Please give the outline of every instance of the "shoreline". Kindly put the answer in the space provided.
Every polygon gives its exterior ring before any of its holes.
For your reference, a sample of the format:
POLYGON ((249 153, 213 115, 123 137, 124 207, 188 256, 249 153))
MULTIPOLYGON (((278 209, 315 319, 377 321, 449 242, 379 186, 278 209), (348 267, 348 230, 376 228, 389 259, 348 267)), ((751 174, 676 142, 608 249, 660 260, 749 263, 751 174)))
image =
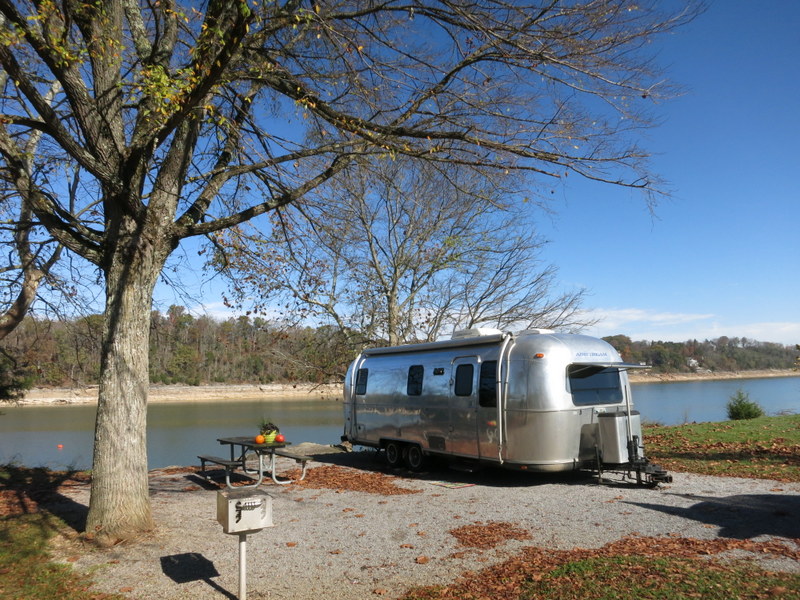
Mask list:
MULTIPOLYGON (((148 403, 186 403, 215 401, 222 402, 251 401, 277 401, 285 399, 319 401, 336 401, 342 399, 342 384, 224 384, 193 386, 187 385, 150 385, 148 403)), ((23 405, 73 405, 96 404, 98 399, 98 385, 71 388, 32 388, 16 404, 23 405)))
POLYGON ((629 372, 629 379, 631 383, 665 383, 699 381, 711 381, 745 379, 758 379, 782 377, 800 377, 800 371, 793 369, 762 369, 760 370, 753 370, 730 372, 675 373, 643 373, 629 372))
MULTIPOLYGON (((260 401, 274 402, 285 399, 319 401, 342 401, 342 384, 299 384, 224 384, 193 386, 185 385, 151 385, 149 392, 148 403, 170 403, 260 401)), ((675 383, 679 382, 790 377, 800 377, 800 372, 792 369, 779 370, 759 370, 732 372, 702 373, 629 373, 630 383, 675 383)), ((23 405, 77 405, 97 403, 98 385, 71 388, 32 388, 16 404, 23 405)))

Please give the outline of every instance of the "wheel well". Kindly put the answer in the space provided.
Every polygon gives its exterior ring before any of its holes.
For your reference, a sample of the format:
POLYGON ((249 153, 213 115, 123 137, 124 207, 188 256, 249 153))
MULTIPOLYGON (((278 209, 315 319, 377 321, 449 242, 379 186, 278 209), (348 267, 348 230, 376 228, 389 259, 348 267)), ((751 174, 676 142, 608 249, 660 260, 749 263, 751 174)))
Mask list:
POLYGON ((389 438, 380 438, 379 443, 379 448, 384 450, 389 443, 393 443, 397 444, 401 448, 403 448, 409 443, 399 439, 389 438))

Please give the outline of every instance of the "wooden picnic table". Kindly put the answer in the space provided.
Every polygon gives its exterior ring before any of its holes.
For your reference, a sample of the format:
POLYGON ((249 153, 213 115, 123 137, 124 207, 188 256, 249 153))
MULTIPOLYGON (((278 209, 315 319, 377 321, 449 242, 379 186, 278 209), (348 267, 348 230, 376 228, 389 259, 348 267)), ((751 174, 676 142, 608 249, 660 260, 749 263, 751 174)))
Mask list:
POLYGON ((227 488, 233 487, 230 480, 231 473, 236 469, 240 469, 246 474, 255 478, 254 483, 239 487, 256 487, 262 484, 264 473, 268 471, 275 484, 284 485, 290 484, 292 480, 282 480, 277 478, 275 471, 276 455, 290 458, 302 464, 302 472, 299 480, 305 479, 307 463, 310 457, 294 454, 283 449, 291 443, 281 442, 257 443, 254 437, 247 436, 221 437, 216 440, 222 445, 227 445, 230 449, 230 459, 206 455, 199 455, 201 462, 201 471, 205 474, 205 462, 219 464, 225 468, 227 488), (258 459, 258 467, 255 471, 247 466, 248 454, 255 454, 258 459), (269 462, 264 463, 267 457, 269 462))

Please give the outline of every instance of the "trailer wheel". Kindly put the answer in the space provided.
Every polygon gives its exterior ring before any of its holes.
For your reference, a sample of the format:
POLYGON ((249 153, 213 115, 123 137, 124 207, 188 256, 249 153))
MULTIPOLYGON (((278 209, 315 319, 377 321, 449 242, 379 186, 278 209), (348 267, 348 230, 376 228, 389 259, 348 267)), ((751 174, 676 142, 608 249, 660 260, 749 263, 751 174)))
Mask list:
POLYGON ((400 445, 396 442, 388 442, 385 447, 385 452, 386 460, 390 467, 395 467, 399 466, 402 461, 402 453, 400 445))
POLYGON ((409 445, 405 453, 405 463, 408 468, 413 471, 418 471, 422 469, 424 462, 424 456, 420 446, 415 444, 409 445))

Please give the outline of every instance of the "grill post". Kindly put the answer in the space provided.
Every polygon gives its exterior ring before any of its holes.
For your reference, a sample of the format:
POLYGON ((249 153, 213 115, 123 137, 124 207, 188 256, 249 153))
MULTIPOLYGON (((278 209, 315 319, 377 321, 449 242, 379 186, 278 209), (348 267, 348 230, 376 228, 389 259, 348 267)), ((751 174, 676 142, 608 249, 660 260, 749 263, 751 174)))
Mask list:
POLYGON ((246 564, 247 558, 246 554, 247 544, 247 533, 239 533, 239 592, 238 596, 239 600, 246 600, 247 595, 246 584, 246 564))

